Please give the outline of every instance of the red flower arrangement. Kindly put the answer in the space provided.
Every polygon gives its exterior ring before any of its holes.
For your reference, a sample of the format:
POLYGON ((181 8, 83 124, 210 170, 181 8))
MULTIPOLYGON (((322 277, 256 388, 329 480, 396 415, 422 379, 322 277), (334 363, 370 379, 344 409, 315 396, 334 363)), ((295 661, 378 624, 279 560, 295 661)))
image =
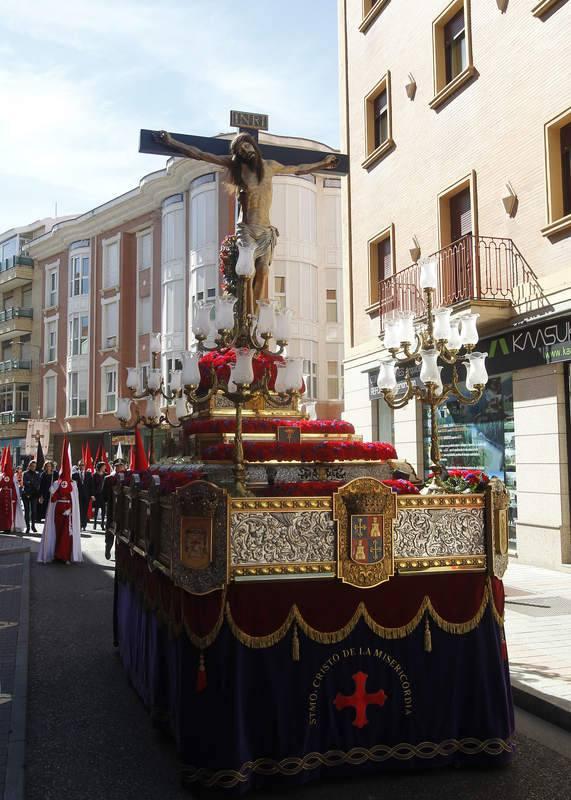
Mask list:
MULTIPOLYGON (((273 485, 266 486, 256 489, 256 494, 263 497, 284 496, 332 496, 335 491, 346 482, 342 481, 308 481, 295 483, 281 482, 277 482, 273 485)), ((387 480, 381 482, 388 487, 397 494, 419 494, 419 489, 408 481, 401 479, 396 480, 387 480)))
MULTIPOLYGON (((244 456, 246 461, 254 462, 275 461, 316 462, 330 463, 336 461, 383 461, 396 458, 396 451, 391 444, 378 442, 338 441, 326 440, 318 443, 308 442, 295 443, 269 442, 244 442, 244 456)), ((233 454, 233 444, 222 443, 208 446, 204 448, 202 456, 205 461, 231 461, 233 454)))
MULTIPOLYGON (((324 420, 285 419, 262 417, 245 417, 242 424, 244 433, 275 433, 278 427, 292 427, 299 428, 302 433, 341 434, 354 434, 355 430, 352 424, 343 420, 324 420)), ((184 429, 186 435, 209 433, 235 433, 236 422, 234 417, 218 417, 216 418, 199 418, 186 420, 184 429)))
MULTIPOLYGON (((183 466, 185 467, 155 467, 150 470, 150 475, 158 475, 160 479, 160 490, 161 494, 169 494, 174 492, 178 488, 194 481, 206 478, 206 474, 198 468, 183 466)), ((149 486, 152 480, 149 477, 149 486)))
MULTIPOLYGON (((476 469, 465 468, 463 469, 453 469, 447 470, 448 477, 442 480, 444 487, 451 493, 481 492, 485 490, 486 484, 489 483, 489 478, 482 470, 476 469)), ((434 473, 429 473, 428 480, 434 478, 434 473)))

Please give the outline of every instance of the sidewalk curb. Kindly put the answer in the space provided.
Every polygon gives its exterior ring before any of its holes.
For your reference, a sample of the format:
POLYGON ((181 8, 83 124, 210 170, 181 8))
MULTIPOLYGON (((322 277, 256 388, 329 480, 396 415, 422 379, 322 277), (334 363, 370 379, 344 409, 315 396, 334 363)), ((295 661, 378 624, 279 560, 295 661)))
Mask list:
POLYGON ((517 680, 512 679, 511 684, 514 703, 519 707, 542 719, 567 731, 571 732, 571 702, 563 699, 555 699, 517 680))
POLYGON ((24 557, 21 590, 19 627, 16 654, 14 684, 11 719, 11 727, 8 743, 7 765, 4 792, 4 800, 24 800, 24 783, 27 705, 28 673, 29 620, 30 602, 30 552, 29 547, 7 551, 2 551, 1 555, 24 551, 24 557))

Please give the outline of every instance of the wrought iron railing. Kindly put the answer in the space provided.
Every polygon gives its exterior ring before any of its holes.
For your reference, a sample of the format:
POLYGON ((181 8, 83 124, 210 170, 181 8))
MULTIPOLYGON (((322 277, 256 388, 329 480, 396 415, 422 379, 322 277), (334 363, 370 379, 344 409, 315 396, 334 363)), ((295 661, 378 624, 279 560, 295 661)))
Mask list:
POLYGON ((29 257, 19 255, 17 256, 13 256, 6 259, 0 260, 0 273, 13 268, 20 266, 33 267, 34 263, 33 259, 29 257))
MULTIPOLYGON (((538 301, 542 296, 542 291, 533 272, 512 239, 467 235, 428 257, 438 264, 438 281, 434 303, 437 307, 448 307, 472 300, 509 301, 515 306, 523 302, 538 301)), ((410 311, 421 317, 425 311, 423 295, 420 285, 420 264, 416 263, 379 283, 379 306, 381 330, 383 329, 383 318, 396 311, 410 311)))
POLYGON ((0 412, 0 425, 6 425, 28 420, 31 418, 31 413, 28 411, 7 411, 3 412, 0 412))
POLYGON ((28 308, 13 307, 0 311, 0 324, 14 319, 23 318, 33 318, 33 308, 28 308))

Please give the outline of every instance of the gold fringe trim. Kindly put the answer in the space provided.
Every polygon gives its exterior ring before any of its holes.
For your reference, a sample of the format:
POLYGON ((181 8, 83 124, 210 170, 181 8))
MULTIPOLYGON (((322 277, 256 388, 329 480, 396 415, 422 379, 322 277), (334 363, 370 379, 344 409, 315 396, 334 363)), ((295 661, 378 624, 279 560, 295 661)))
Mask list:
POLYGON ((425 619, 424 636, 424 650, 428 653, 432 652, 432 639, 428 615, 425 619))
POLYGON ((294 661, 299 662, 300 660, 300 645, 299 641, 298 628, 296 623, 294 626, 292 640, 292 657, 294 661))

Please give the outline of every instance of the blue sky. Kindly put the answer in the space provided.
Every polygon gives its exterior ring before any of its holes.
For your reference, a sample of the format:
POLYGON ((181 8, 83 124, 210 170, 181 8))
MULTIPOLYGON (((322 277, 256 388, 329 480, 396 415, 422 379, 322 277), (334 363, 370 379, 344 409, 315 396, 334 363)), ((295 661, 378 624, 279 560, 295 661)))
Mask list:
POLYGON ((269 113, 271 132, 319 139, 333 146, 339 145, 337 3, 331 0, 171 0, 2 0, 0 21, 0 232, 53 213, 56 200, 59 214, 83 212, 135 186, 144 174, 164 166, 163 157, 138 154, 138 134, 141 127, 209 135, 229 130, 229 109, 235 108, 269 113))

